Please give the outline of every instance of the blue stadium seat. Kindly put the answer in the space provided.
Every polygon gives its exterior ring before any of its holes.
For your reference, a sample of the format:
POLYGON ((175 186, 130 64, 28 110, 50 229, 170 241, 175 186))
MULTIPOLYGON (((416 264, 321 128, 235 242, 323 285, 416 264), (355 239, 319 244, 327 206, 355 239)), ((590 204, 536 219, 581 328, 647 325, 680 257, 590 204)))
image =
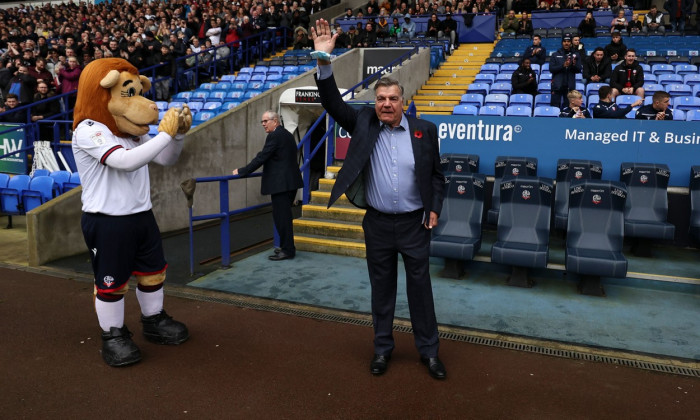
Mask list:
POLYGON ((673 115, 672 116, 674 121, 686 121, 686 116, 685 111, 676 109, 673 109, 672 111, 673 115))
POLYGON ((696 65, 688 64, 679 64, 675 66, 675 73, 683 76, 691 74, 698 74, 698 68, 696 65))
POLYGON ((486 177, 481 174, 458 174, 453 173, 447 179, 446 191, 441 214, 441 223, 433 230, 430 248, 430 256, 446 258, 443 274, 448 277, 459 278, 463 272, 463 261, 473 259, 481 246, 482 228, 481 230, 484 202, 484 189, 486 182, 486 177))
POLYGON ((600 87, 608 85, 605 83, 590 83, 586 86, 585 95, 589 97, 592 95, 597 95, 600 88, 600 87))
POLYGON ((204 102, 206 101, 209 95, 209 91, 207 90, 194 90, 196 91, 192 92, 192 96, 189 98, 189 102, 193 102, 197 101, 204 102))
POLYGON ((47 169, 35 169, 31 175, 32 178, 39 176, 48 176, 50 175, 50 171, 47 169))
POLYGON ((686 112, 686 121, 700 121, 700 111, 696 110, 690 110, 686 112))
POLYGON ((282 79, 282 74, 280 73, 268 73, 265 80, 268 82, 273 81, 281 81, 282 79))
POLYGON ((276 73, 281 75, 284 71, 284 70, 283 66, 270 66, 268 69, 268 76, 272 73, 276 73))
POLYGON ((235 90, 244 91, 247 89, 249 81, 236 81, 232 83, 232 85, 231 90, 235 90))
POLYGON ((166 101, 155 101, 157 107, 159 111, 163 111, 168 109, 168 102, 166 101))
POLYGON ((494 94, 501 94, 510 95, 512 90, 512 86, 510 82, 498 82, 491 85, 489 92, 489 93, 494 94))
POLYGON ((36 176, 31 179, 29 186, 22 194, 22 199, 23 209, 25 213, 30 211, 38 207, 53 198, 54 190, 54 179, 49 176, 36 176))
POLYGON ((216 112, 210 111, 205 111, 207 110, 197 113, 193 118, 193 125, 198 125, 209 120, 209 119, 214 118, 217 114, 216 112))
POLYGON ((264 90, 268 90, 278 86, 281 84, 281 81, 267 81, 263 84, 262 89, 264 90))
POLYGON ((474 173, 478 173, 480 158, 478 155, 473 155, 457 153, 445 153, 440 156, 441 167, 445 176, 446 176, 452 173, 461 174, 474 173))
POLYGON ((486 83, 471 83, 473 84, 469 84, 467 89, 467 93, 478 94, 486 95, 488 94, 490 89, 490 85, 486 83))
POLYGON ((238 106, 242 102, 231 101, 227 101, 229 102, 224 102, 222 106, 221 107, 221 111, 227 111, 238 106))
POLYGON ((306 64, 304 65, 297 66, 299 67, 299 72, 300 74, 314 69, 316 67, 311 65, 306 64))
POLYGON ((475 74, 474 82, 477 83, 486 83, 490 85, 494 83, 495 81, 495 75, 490 73, 480 73, 476 75, 475 74))
MULTIPOLYGON (((188 102, 191 97, 193 93, 192 91, 183 91, 179 92, 175 95, 172 98, 173 101, 184 102, 188 102)), ((168 108, 170 107, 169 105, 168 108)))
POLYGON ((543 94, 550 94, 551 92, 551 82, 541 82, 539 83, 538 84, 538 93, 543 94))
POLYGON ((481 66, 480 73, 485 74, 493 74, 495 75, 500 73, 500 67, 498 64, 492 63, 486 63, 481 66))
POLYGON ((482 116, 504 116, 505 114, 505 110, 504 106, 493 105, 491 106, 484 106, 479 109, 479 115, 482 116))
POLYGON ((492 246, 491 262, 512 266, 513 270, 508 280, 509 285, 521 287, 531 287, 533 283, 527 276, 527 268, 545 268, 548 261, 548 252, 553 185, 550 179, 536 177, 520 176, 520 177, 505 177, 499 185, 501 201, 497 227, 497 240, 492 246))
POLYGON ((602 296, 604 291, 600 280, 600 276, 622 278, 626 277, 628 264, 623 252, 624 228, 624 211, 627 191, 624 185, 618 182, 595 180, 583 180, 575 183, 567 193, 570 197, 566 243, 566 271, 578 274, 582 276, 579 288, 582 294, 602 296))
POLYGON ((219 83, 215 84, 215 86, 213 90, 222 90, 226 91, 231 89, 232 87, 232 81, 220 81, 219 83))
POLYGON ((700 74, 689 74, 683 76, 683 80, 684 84, 691 86, 696 86, 700 85, 700 74))
POLYGON ((532 109, 530 106, 522 105, 511 105, 506 108, 505 116, 513 116, 530 117, 532 114, 532 109))
POLYGON ((559 117, 560 111, 559 107, 543 106, 536 106, 533 111, 533 117, 559 117))
POLYGON ((640 99, 640 97, 636 95, 619 95, 615 98, 615 102, 622 107, 627 107, 625 106, 630 105, 640 99))
POLYGON ((544 82, 550 82, 551 84, 552 78, 552 74, 550 73, 542 73, 538 81, 541 83, 544 82))
POLYGON ((683 76, 675 74, 662 74, 658 75, 658 83, 664 86, 665 87, 670 84, 677 83, 683 83, 683 76))
POLYGON ((263 66, 259 65, 255 67, 254 67, 252 71, 253 75, 258 74, 267 74, 268 70, 268 68, 267 66, 263 66))
POLYGON ((213 101, 212 102, 208 102, 204 103, 201 109, 203 111, 210 111, 217 112, 217 110, 221 107, 222 103, 223 102, 213 101))
POLYGON ((671 96, 673 98, 685 96, 692 96, 692 87, 686 85, 682 83, 673 83, 666 85, 666 90, 671 96))
POLYGON ((586 102, 588 108, 592 115, 592 110, 596 104, 598 104, 600 100, 599 96, 597 94, 589 96, 586 102))
POLYGON ((212 90, 206 100, 210 102, 217 101, 221 103, 223 102, 228 92, 227 90, 212 90))
POLYGON ((502 73, 511 74, 517 70, 519 66, 518 63, 505 63, 500 66, 500 70, 499 74, 504 74, 502 73))
POLYGON ((56 189, 56 195, 62 194, 64 191, 64 187, 65 183, 70 181, 71 172, 63 170, 58 171, 51 172, 49 176, 54 179, 54 185, 56 189))
POLYGON ((483 106, 484 96, 483 94, 467 93, 461 96, 460 100, 460 104, 465 105, 473 105, 477 107, 483 106))
POLYGON ((8 184, 10 177, 8 174, 4 173, 0 173, 0 191, 4 188, 6 188, 8 184))
POLYGON ((158 125, 149 125, 149 130, 148 134, 151 136, 154 136, 158 134, 158 125))
POLYGON ((265 82, 263 81, 252 81, 248 83, 248 88, 247 86, 246 92, 252 90, 261 90, 265 82))
POLYGON ((678 110, 688 111, 689 110, 700 110, 700 98, 691 96, 682 96, 680 97, 676 97, 672 99, 672 105, 674 112, 678 110))
POLYGON ((510 105, 522 105, 530 107, 534 106, 533 105, 533 96, 529 94, 514 94, 510 96, 510 105))
POLYGON ((10 178, 6 187, 0 190, 0 210, 1 212, 9 215, 20 214, 24 213, 22 202, 22 194, 29 186, 31 179, 28 175, 17 175, 10 178))
POLYGON ((239 74, 244 73, 252 74, 253 70, 253 68, 251 67, 240 68, 239 74))
POLYGON ((650 73, 644 73, 644 82, 647 83, 656 83, 658 80, 657 76, 650 73))
POLYGON ((509 98, 507 94, 488 94, 484 99, 484 106, 498 106, 507 107, 509 98))
POLYGON ((657 76, 663 74, 675 74, 675 70, 673 65, 667 64, 654 64, 651 66, 651 70, 652 74, 657 75, 657 76))
POLYGON ((201 83, 197 90, 211 90, 215 89, 215 83, 201 83))
POLYGON ((620 172, 620 180, 627 186, 628 194, 625 206, 625 237, 672 240, 675 233, 675 226, 667 221, 668 203, 667 190, 670 173, 668 166, 664 164, 622 162, 620 172))
POLYGON ((283 74, 296 74, 297 72, 297 66, 295 65, 288 65, 283 67, 283 74))
POLYGON ((549 106, 551 103, 551 94, 547 93, 545 94, 537 94, 535 97, 534 101, 534 105, 535 107, 540 106, 549 106))
POLYGON ((494 83, 508 83, 510 84, 512 80, 512 74, 501 73, 497 75, 495 80, 494 83))
POLYGON ((247 83, 250 80, 251 76, 252 73, 244 73, 246 74, 241 74, 237 75, 234 81, 232 81, 232 85, 237 82, 243 82, 247 83))
POLYGON ((294 73, 283 74, 283 80, 286 81, 294 79, 297 75, 294 73))
MULTIPOLYGON (((187 105, 190 109, 192 113, 195 113, 202 109, 204 103, 202 102, 188 102, 187 105)), ((158 119, 162 119, 162 115, 161 117, 158 119)))
POLYGON ((256 96, 257 96, 263 92, 260 90, 250 90, 246 92, 243 97, 243 100, 246 100, 254 98, 256 96))
POLYGON ((653 96, 653 94, 657 91, 661 91, 665 90, 663 85, 655 83, 647 83, 645 82, 643 86, 645 92, 645 96, 653 96))
POLYGON ((225 82, 232 82, 236 80, 236 76, 231 74, 221 75, 220 81, 225 82))
POLYGON ((590 179, 601 179, 602 173, 602 164, 600 161, 573 159, 558 159, 557 165, 554 216, 554 225, 555 229, 567 229, 567 223, 569 207, 569 187, 574 182, 590 179))
POLYGON ((226 101, 233 100, 237 100, 242 98, 246 91, 242 90, 233 90, 228 92, 227 93, 225 99, 226 101))
POLYGON ((264 82, 267 76, 265 75, 267 74, 258 73, 254 73, 251 77, 249 83, 255 81, 259 81, 264 82))
POLYGON ((70 174, 70 179, 68 182, 64 183, 63 187, 64 193, 68 191, 81 185, 79 173, 78 172, 74 172, 70 174))
POLYGON ((537 158, 528 157, 498 156, 495 161, 494 182, 492 193, 492 198, 491 207, 488 211, 487 218, 488 223, 496 225, 498 221, 499 210, 500 206, 500 184, 503 178, 507 176, 515 177, 520 176, 537 176, 537 158))
POLYGON ((459 105, 455 105, 453 109, 453 115, 477 115, 478 113, 478 109, 476 106, 472 105, 461 104, 459 105))

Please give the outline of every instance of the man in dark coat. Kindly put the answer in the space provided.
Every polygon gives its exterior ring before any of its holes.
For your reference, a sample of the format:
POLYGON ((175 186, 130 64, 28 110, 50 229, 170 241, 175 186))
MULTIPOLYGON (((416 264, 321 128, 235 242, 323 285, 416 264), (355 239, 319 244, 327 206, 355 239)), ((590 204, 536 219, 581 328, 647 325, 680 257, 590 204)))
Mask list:
POLYGON ((562 39, 562 48, 555 52, 550 59, 550 71, 553 76, 551 90, 551 105, 557 107, 562 108, 569 104, 561 101, 566 98, 569 91, 573 90, 576 86, 575 75, 582 72, 582 60, 579 53, 572 49, 572 35, 566 34, 562 39))
POLYGON ((610 60, 605 56, 603 48, 597 47, 589 57, 584 60, 583 71, 583 77, 587 83, 606 83, 609 81, 612 71, 610 60))
POLYGON ((643 85, 644 83, 644 71, 640 64, 636 61, 636 51, 630 48, 626 53, 624 62, 616 67, 612 73, 610 85, 613 89, 613 99, 619 95, 637 95, 641 98, 645 97, 643 85))
MULTIPOLYGON (((438 357, 439 342, 429 269, 429 252, 432 227, 437 226, 444 194, 444 177, 441 171, 437 130, 433 123, 405 115, 403 111, 403 89, 395 79, 381 78, 375 85, 375 107, 354 108, 346 104, 339 94, 328 58, 317 58, 318 70, 316 81, 323 107, 352 137, 346 158, 331 193, 329 207, 344 193, 355 206, 367 209, 363 222, 368 270, 372 293, 372 315, 375 335, 374 344, 374 356, 370 364, 370 372, 375 375, 385 374, 394 346, 392 329, 396 299, 398 254, 402 255, 405 268, 409 309, 414 332, 414 340, 422 361, 433 378, 444 379, 446 375, 445 367, 438 357)), ((311 29, 315 50, 330 54, 334 48, 337 35, 332 35, 327 21, 319 19, 311 29)))
POLYGON ((274 254, 269 256, 270 260, 276 261, 294 258, 296 252, 293 233, 293 218, 291 207, 298 189, 303 186, 303 181, 298 167, 296 143, 292 134, 280 125, 279 116, 272 109, 263 113, 261 123, 268 134, 262 150, 247 166, 233 170, 233 175, 239 175, 244 177, 263 166, 263 172, 261 184, 261 195, 271 195, 274 223, 280 238, 280 250, 274 254))

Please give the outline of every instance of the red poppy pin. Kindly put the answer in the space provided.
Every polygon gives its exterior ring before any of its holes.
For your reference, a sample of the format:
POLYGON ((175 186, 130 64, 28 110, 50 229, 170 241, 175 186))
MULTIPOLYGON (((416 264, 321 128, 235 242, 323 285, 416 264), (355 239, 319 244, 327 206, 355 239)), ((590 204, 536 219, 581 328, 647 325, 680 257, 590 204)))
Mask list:
POLYGON ((414 137, 418 139, 420 139, 424 136, 423 135, 422 131, 418 130, 417 130, 415 131, 414 132, 414 137))

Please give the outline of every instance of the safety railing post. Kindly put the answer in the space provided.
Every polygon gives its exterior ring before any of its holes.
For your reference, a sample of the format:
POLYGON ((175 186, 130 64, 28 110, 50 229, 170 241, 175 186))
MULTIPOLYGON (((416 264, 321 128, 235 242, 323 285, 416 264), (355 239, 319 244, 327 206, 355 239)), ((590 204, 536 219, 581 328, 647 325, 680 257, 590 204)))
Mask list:
POLYGON ((308 204, 310 200, 310 173, 311 145, 309 140, 304 143, 304 148, 303 152, 304 160, 303 182, 304 182, 303 196, 302 200, 303 204, 308 204))
POLYGON ((220 230, 222 267, 230 267, 230 238, 229 231, 230 227, 229 206, 228 180, 222 180, 219 182, 220 196, 220 203, 221 223, 220 230))

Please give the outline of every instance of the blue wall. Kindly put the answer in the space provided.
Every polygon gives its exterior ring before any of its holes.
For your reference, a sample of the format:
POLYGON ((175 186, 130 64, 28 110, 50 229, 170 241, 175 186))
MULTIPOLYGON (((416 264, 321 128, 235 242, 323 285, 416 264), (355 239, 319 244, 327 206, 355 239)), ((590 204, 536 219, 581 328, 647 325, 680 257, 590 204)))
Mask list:
POLYGON ((495 158, 500 155, 521 156, 530 156, 538 158, 538 175, 555 178, 557 158, 576 158, 600 160, 603 165, 603 179, 619 181, 620 163, 628 162, 666 163, 671 171, 670 186, 688 186, 691 165, 700 164, 700 125, 696 122, 672 121, 614 120, 588 120, 547 118, 495 117, 425 115, 421 118, 436 123, 441 141, 440 153, 464 153, 480 155, 480 172, 493 176, 495 158))

